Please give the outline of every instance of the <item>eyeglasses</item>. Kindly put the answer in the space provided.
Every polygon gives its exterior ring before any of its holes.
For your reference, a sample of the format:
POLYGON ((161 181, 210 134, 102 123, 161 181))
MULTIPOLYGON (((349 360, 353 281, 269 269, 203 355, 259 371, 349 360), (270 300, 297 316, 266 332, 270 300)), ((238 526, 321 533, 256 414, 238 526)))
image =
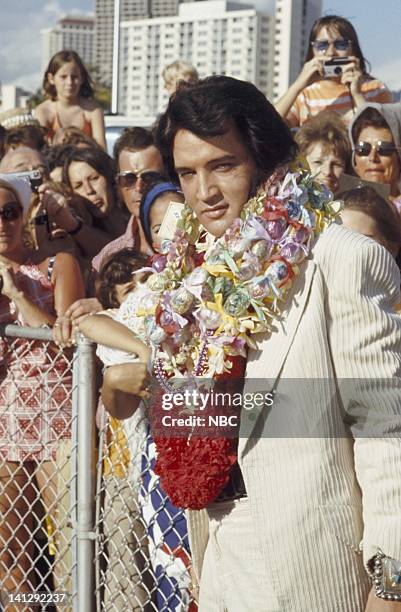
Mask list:
POLYGON ((15 206, 14 204, 6 205, 4 208, 0 209, 0 216, 3 220, 7 222, 14 221, 21 217, 22 213, 22 209, 16 202, 15 206))
POLYGON ((159 173, 152 171, 145 171, 141 173, 140 172, 136 173, 131 171, 121 172, 122 173, 117 174, 117 180, 118 184, 121 188, 128 189, 133 189, 140 178, 144 182, 145 187, 149 185, 153 182, 161 178, 161 176, 159 173))
POLYGON ((391 142, 385 141, 377 141, 375 145, 368 142, 361 141, 355 146, 354 150, 355 154, 361 157, 366 157, 370 155, 372 148, 376 151, 379 156, 390 156, 397 151, 400 147, 398 147, 391 142))
POLYGON ((330 44, 333 44, 336 50, 340 51, 344 51, 348 50, 350 44, 350 40, 345 38, 340 38, 342 39, 337 39, 333 41, 325 40, 314 40, 311 44, 316 51, 320 53, 325 52, 329 48, 330 44))

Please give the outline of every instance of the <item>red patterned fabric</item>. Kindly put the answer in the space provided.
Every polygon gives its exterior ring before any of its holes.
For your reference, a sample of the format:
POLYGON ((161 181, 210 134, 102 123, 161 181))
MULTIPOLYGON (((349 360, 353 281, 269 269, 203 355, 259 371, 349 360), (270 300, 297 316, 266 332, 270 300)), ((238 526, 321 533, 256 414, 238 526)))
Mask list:
MULTIPOLYGON (((18 339, 2 339, 0 341, 0 457, 4 460, 18 462, 32 460, 39 461, 55 459, 58 443, 62 439, 71 439, 71 401, 72 379, 67 360, 63 357, 55 359, 57 351, 41 342, 18 339)), ((15 276, 16 285, 34 302, 49 313, 54 314, 53 286, 36 265, 27 264, 20 267, 15 276)), ((0 296, 0 323, 26 324, 13 303, 3 296, 0 296)))

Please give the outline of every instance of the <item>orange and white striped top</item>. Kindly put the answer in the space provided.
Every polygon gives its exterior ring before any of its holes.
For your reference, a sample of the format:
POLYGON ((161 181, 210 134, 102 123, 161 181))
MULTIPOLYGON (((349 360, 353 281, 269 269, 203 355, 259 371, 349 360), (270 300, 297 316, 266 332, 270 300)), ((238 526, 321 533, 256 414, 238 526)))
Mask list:
MULTIPOLYGON (((286 118, 290 127, 297 127, 301 126, 309 119, 317 115, 324 110, 330 110, 339 114, 347 125, 351 122, 353 115, 353 102, 347 86, 332 79, 322 79, 308 86, 297 96, 286 118)), ((361 92, 367 102, 388 103, 392 102, 392 94, 383 83, 376 79, 365 79, 361 85, 361 92)))

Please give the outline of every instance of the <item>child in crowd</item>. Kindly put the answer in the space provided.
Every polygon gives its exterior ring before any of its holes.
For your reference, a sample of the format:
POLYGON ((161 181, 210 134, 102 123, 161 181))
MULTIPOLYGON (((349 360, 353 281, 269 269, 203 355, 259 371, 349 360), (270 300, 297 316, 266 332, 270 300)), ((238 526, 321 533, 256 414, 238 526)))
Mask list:
POLYGON ((341 213, 342 222, 348 228, 363 234, 382 244, 396 259, 398 263, 399 254, 401 246, 401 219, 394 205, 379 195, 373 187, 367 186, 362 187, 358 187, 342 193, 338 196, 344 203, 344 208, 341 213))
POLYGON ((197 82, 199 78, 198 72, 194 66, 186 62, 180 60, 176 60, 164 68, 162 74, 165 88, 169 95, 175 92, 181 82, 193 83, 197 82))
POLYGON ((351 155, 351 145, 345 125, 337 114, 327 111, 312 118, 299 129, 295 137, 301 154, 305 157, 311 171, 315 176, 317 181, 327 186, 334 194, 338 191, 340 177, 347 169, 350 163, 351 155))
MULTIPOLYGON (((197 609, 190 594, 191 574, 190 552, 184 510, 174 507, 160 487, 159 480, 153 470, 156 452, 155 445, 150 433, 144 408, 141 404, 134 416, 123 422, 131 456, 131 477, 134 481, 134 485, 141 481, 138 485, 139 505, 148 536, 149 554, 156 584, 156 600, 157 610, 181 612, 197 609)), ((139 326, 140 319, 134 315, 138 307, 151 293, 144 283, 147 273, 143 257, 127 249, 115 255, 103 265, 99 276, 98 297, 102 304, 114 310, 87 317, 79 326, 80 331, 95 341, 104 343, 105 339, 112 348, 98 346, 97 354, 106 366, 138 360, 146 361, 151 353, 138 339, 142 332, 139 326)), ((170 200, 183 202, 183 196, 178 193, 178 188, 170 183, 160 182, 151 186, 141 200, 141 219, 146 237, 155 251, 159 248, 158 232, 170 200)), ((118 421, 111 419, 111 427, 117 432, 118 421)), ((121 458, 124 454, 124 448, 114 455, 121 458)), ((120 444, 125 444, 119 435, 120 444)))
POLYGON ((280 114, 292 128, 300 127, 310 119, 325 110, 330 110, 339 114, 345 124, 349 124, 356 109, 364 105, 367 101, 385 103, 392 102, 392 95, 383 83, 369 74, 367 64, 362 52, 356 31, 349 21, 337 15, 325 15, 314 22, 310 32, 305 63, 299 75, 275 105, 280 114), (333 61, 343 63, 334 67, 326 64, 333 61))
POLYGON ((86 135, 92 137, 101 146, 106 149, 105 133, 103 111, 93 99, 94 92, 90 77, 80 57, 75 51, 64 50, 55 54, 50 61, 44 75, 43 88, 48 98, 36 108, 36 116, 41 125, 48 129, 48 138, 51 142, 59 129, 74 126, 78 128, 86 135))

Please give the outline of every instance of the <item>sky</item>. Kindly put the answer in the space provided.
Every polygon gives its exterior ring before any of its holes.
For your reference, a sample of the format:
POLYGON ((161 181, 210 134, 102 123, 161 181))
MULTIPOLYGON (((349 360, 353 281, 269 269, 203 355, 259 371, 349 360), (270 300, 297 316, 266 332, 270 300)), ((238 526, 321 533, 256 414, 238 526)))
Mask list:
MULTIPOLYGON (((60 16, 66 13, 87 13, 94 9, 94 0, 0 0, 0 12, 1 16, 0 29, 0 82, 5 83, 14 83, 33 90, 40 86, 42 80, 40 30, 54 25, 60 16)), ((401 10, 401 0, 336 0, 323 0, 323 14, 338 14, 350 20, 356 29, 364 55, 372 66, 371 74, 385 82, 390 89, 401 90, 401 46, 400 42, 401 10)), ((271 0, 255 0, 254 4, 262 11, 271 0)))

